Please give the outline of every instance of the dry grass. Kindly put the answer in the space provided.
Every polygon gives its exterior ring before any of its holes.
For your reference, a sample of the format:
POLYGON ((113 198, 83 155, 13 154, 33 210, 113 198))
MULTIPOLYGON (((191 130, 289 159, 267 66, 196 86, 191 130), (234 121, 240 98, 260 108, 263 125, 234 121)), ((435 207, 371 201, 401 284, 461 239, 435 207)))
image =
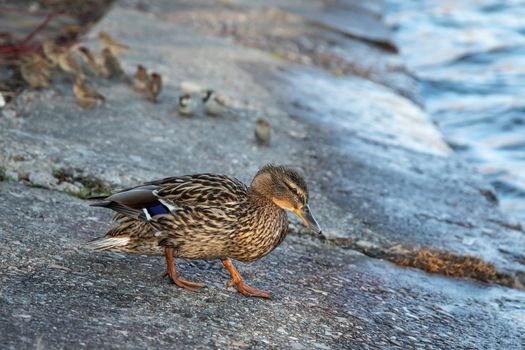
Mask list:
POLYGON ((492 283, 516 289, 525 290, 525 285, 521 282, 519 277, 498 271, 493 264, 485 262, 480 257, 465 255, 460 255, 453 252, 425 247, 421 248, 413 247, 400 244, 392 245, 387 249, 389 242, 378 242, 375 244, 365 246, 359 241, 349 238, 337 238, 327 240, 332 244, 344 248, 357 250, 373 258, 385 259, 400 266, 417 268, 428 272, 440 274, 451 277, 475 279, 487 283, 492 283))
POLYGON ((498 273, 494 265, 483 261, 480 257, 458 255, 454 253, 438 250, 434 250, 426 248, 422 248, 394 258, 392 261, 401 266, 412 267, 418 268, 433 273, 439 273, 447 276, 472 278, 486 282, 492 282, 499 283, 502 279, 507 280, 507 276, 498 273))

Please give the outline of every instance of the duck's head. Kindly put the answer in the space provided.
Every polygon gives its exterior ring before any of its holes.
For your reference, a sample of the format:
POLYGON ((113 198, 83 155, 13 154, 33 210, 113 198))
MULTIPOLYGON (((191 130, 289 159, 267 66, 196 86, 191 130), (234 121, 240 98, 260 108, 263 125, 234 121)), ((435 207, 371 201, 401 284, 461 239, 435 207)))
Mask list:
POLYGON ((290 168, 282 166, 266 165, 258 171, 252 181, 250 188, 259 195, 263 196, 270 200, 276 205, 283 209, 292 211, 303 220, 306 225, 317 233, 322 233, 319 225, 311 213, 308 204, 308 191, 306 183, 301 175, 296 171, 290 168))

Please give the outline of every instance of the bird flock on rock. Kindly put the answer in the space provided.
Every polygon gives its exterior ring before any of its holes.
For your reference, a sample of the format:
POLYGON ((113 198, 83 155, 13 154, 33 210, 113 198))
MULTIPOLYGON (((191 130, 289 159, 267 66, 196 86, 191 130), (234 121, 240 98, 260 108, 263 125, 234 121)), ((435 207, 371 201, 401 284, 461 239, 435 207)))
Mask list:
MULTIPOLYGON (((43 56, 36 52, 32 52, 23 56, 20 65, 20 71, 24 80, 33 88, 42 88, 49 87, 51 78, 55 71, 61 71, 73 78, 73 90, 77 103, 84 108, 92 108, 101 103, 105 103, 105 97, 91 86, 89 77, 97 76, 108 79, 121 79, 128 83, 132 80, 126 76, 118 57, 128 51, 129 47, 117 41, 104 31, 99 33, 101 50, 98 54, 83 46, 69 48, 57 45, 51 40, 44 41, 42 45, 43 56)), ((162 79, 160 74, 153 72, 148 76, 146 72, 144 88, 136 90, 144 95, 149 100, 155 103, 162 88, 162 79)))
MULTIPOLYGON (((132 77, 127 76, 122 67, 119 57, 129 51, 130 47, 118 41, 102 30, 99 34, 101 52, 97 53, 84 46, 66 47, 56 45, 52 40, 45 40, 42 45, 43 56, 37 52, 31 52, 23 55, 20 60, 20 72, 23 79, 33 88, 50 88, 52 75, 58 70, 73 78, 73 91, 77 104, 86 109, 90 109, 106 102, 106 98, 94 88, 90 80, 94 77, 101 77, 107 79, 119 79, 130 85, 135 91, 143 96, 152 103, 156 103, 163 87, 162 76, 156 72, 149 73, 144 65, 138 64, 136 70, 132 77)), ((178 99, 177 108, 179 115, 187 117, 202 113, 214 117, 218 117, 229 113, 227 97, 211 89, 189 82, 182 82, 179 87, 180 94, 178 99)), ((271 137, 271 127, 267 119, 259 118, 256 122, 254 135, 258 145, 268 145, 271 137)))

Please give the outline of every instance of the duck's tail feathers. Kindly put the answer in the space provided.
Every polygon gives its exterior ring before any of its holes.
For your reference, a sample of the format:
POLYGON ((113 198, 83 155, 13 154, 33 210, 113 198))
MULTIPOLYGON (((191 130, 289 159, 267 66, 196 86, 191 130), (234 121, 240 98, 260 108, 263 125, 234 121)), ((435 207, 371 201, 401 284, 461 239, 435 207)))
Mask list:
POLYGON ((99 202, 90 204, 90 206, 98 207, 102 207, 111 209, 118 213, 122 214, 128 217, 144 221, 146 217, 143 211, 129 207, 114 201, 103 201, 99 202))
POLYGON ((97 238, 87 243, 86 246, 88 249, 99 250, 101 251, 106 250, 120 250, 130 242, 130 236, 118 236, 116 237, 103 237, 97 238))

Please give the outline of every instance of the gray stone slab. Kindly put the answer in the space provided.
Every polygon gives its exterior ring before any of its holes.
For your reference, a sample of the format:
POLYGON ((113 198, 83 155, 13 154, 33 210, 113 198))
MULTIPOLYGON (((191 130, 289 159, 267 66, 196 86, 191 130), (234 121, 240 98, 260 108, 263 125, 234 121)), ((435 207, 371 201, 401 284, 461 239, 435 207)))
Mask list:
POLYGON ((185 277, 204 282, 208 287, 203 292, 194 293, 180 289, 161 277, 165 265, 160 257, 132 256, 92 252, 82 247, 86 242, 107 228, 109 216, 107 212, 88 207, 86 202, 55 191, 30 188, 21 184, 0 182, 0 202, 10 204, 2 208, 0 225, 0 342, 5 349, 28 349, 93 348, 116 349, 170 348, 187 349, 252 349, 285 348, 308 349, 425 348, 494 348, 516 349, 524 339, 523 307, 525 299, 521 292, 427 274, 417 270, 405 269, 315 240, 291 236, 271 255, 253 264, 238 264, 239 270, 252 285, 273 291, 274 300, 269 301, 247 298, 226 287, 227 275, 219 262, 181 261, 178 269, 185 277))

